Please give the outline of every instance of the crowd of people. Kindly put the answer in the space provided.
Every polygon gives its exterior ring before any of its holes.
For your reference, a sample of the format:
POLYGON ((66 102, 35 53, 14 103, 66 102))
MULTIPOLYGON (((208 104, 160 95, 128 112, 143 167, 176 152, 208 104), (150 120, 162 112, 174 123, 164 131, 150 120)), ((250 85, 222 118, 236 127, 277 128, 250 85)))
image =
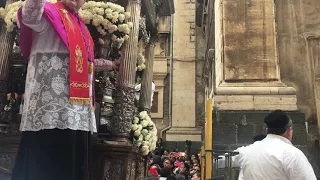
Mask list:
POLYGON ((189 151, 181 152, 177 150, 173 151, 174 152, 169 152, 169 150, 164 150, 159 146, 153 153, 150 158, 149 164, 148 179, 171 180, 201 180, 200 167, 201 169, 199 155, 195 154, 190 155, 189 151))

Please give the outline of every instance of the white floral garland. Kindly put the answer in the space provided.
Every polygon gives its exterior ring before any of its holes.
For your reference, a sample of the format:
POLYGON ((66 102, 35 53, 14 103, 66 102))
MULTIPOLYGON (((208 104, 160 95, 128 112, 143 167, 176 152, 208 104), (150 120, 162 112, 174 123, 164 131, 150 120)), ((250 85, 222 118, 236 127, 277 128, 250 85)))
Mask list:
POLYGON ((157 136, 157 130, 156 126, 149 116, 146 111, 143 111, 139 113, 139 115, 134 118, 132 127, 133 141, 140 150, 141 154, 144 156, 148 155, 151 151, 155 150, 156 146, 157 136))
MULTIPOLYGON (((111 34, 111 38, 113 42, 117 42, 119 44, 118 47, 120 48, 124 41, 129 38, 129 34, 133 25, 132 22, 125 22, 125 19, 128 19, 130 16, 130 12, 125 12, 125 8, 119 5, 109 2, 103 2, 87 1, 79 11, 79 14, 82 18, 86 24, 92 24, 102 36, 106 36, 108 33, 111 34)), ((18 1, 8 5, 5 9, 0 7, 0 18, 4 20, 6 24, 7 30, 8 32, 12 32, 17 27, 19 27, 17 15, 17 12, 20 7, 24 5, 24 1, 18 1)), ((102 45, 104 43, 104 39, 99 39, 99 41, 102 45)), ((47 1, 53 3, 58 2, 55 0, 49 0, 47 1)))
POLYGON ((145 62, 145 58, 141 52, 137 54, 137 64, 136 71, 143 71, 146 67, 145 62))

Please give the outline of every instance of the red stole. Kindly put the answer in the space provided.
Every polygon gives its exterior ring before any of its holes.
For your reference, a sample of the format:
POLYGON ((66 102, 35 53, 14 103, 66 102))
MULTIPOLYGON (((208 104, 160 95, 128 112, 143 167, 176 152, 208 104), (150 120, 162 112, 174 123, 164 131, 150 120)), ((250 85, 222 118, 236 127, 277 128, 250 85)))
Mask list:
MULTIPOLYGON (((93 71, 93 66, 91 62, 89 65, 88 59, 88 55, 85 41, 81 30, 79 26, 79 23, 75 21, 71 14, 65 7, 61 2, 53 4, 57 9, 63 23, 66 33, 68 41, 68 47, 70 55, 69 62, 69 78, 70 86, 69 84, 70 102, 73 104, 85 104, 90 105, 90 86, 88 78, 89 73, 93 71)), ((89 40, 88 44, 93 47, 93 41, 91 37, 89 32, 86 30, 87 35, 89 40)), ((83 21, 80 19, 81 26, 86 27, 83 21)))

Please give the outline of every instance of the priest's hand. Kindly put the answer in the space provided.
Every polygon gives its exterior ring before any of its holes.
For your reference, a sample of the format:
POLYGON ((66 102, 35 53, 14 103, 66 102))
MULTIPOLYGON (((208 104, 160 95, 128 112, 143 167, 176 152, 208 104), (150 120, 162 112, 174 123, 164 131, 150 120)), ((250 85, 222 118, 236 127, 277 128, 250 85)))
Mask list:
POLYGON ((118 65, 113 61, 108 60, 104 59, 95 59, 95 60, 94 64, 96 69, 103 70, 118 70, 118 65))

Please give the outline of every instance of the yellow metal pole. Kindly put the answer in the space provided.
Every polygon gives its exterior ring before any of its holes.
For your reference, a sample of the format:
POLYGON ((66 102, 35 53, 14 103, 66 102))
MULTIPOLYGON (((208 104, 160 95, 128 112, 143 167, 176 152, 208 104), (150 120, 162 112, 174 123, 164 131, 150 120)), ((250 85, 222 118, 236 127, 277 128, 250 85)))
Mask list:
MULTIPOLYGON (((212 148, 212 99, 208 99, 206 105, 206 121, 205 138, 205 150, 211 150, 212 148)), ((205 169, 206 167, 205 179, 211 178, 212 174, 212 152, 205 152, 205 169)))
POLYGON ((201 172, 201 179, 204 180, 205 180, 205 176, 204 171, 205 173, 204 169, 205 167, 205 163, 204 154, 205 156, 204 152, 205 154, 204 147, 205 146, 201 146, 200 158, 201 172))

